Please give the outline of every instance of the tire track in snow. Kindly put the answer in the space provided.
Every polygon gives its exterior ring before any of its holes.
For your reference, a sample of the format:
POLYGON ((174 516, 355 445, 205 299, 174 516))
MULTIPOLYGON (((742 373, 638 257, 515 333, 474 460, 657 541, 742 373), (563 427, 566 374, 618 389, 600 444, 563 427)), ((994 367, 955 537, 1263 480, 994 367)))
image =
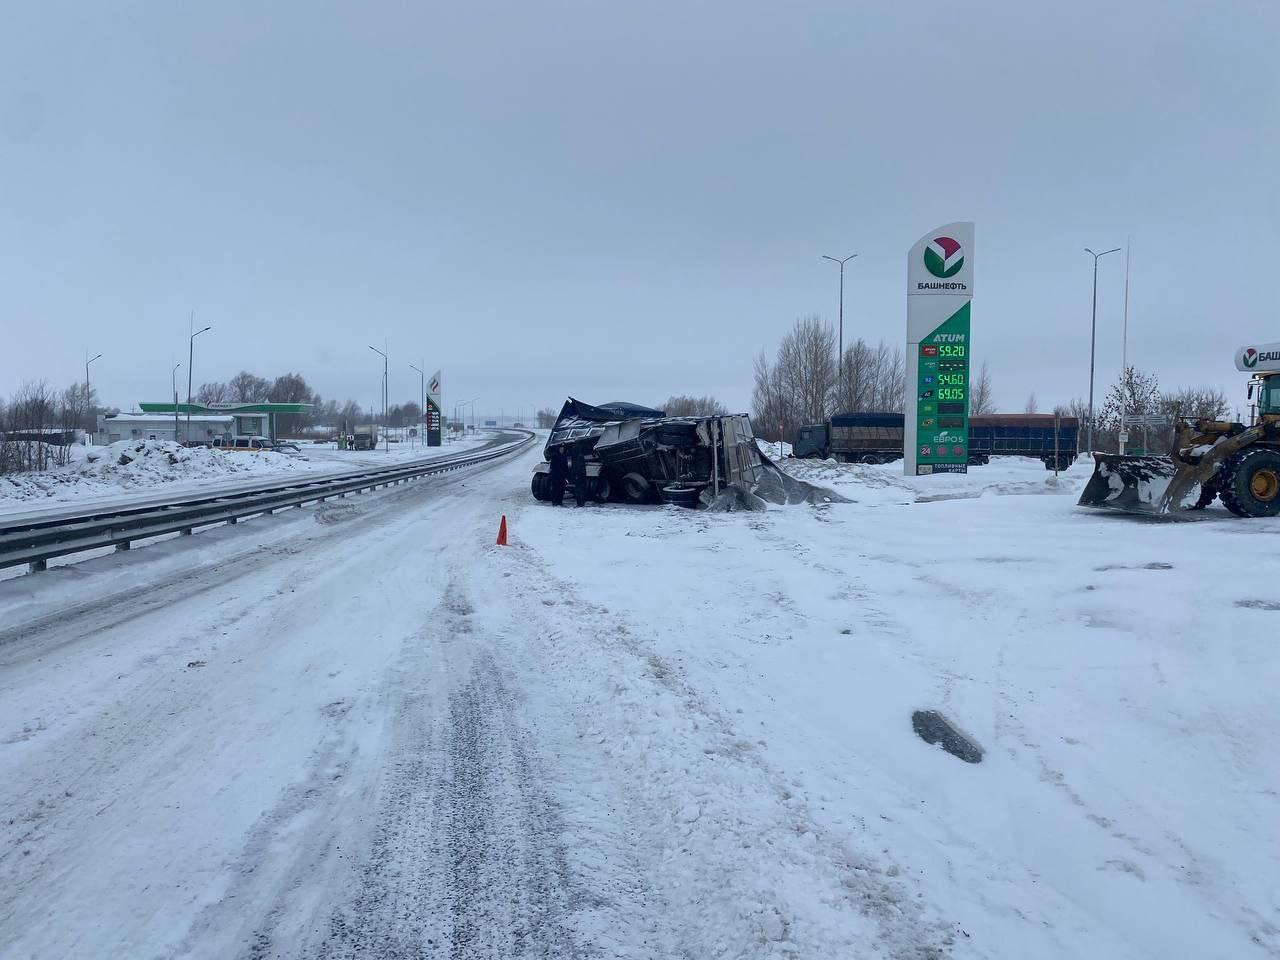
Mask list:
POLYGON ((325 960, 348 958, 569 958, 583 956, 566 919, 581 901, 569 877, 558 812, 542 789, 543 774, 520 721, 515 700, 492 653, 476 642, 471 622, 472 609, 456 583, 448 587, 441 633, 433 651, 425 645, 410 658, 391 765, 383 788, 373 840, 349 901, 333 911, 327 939, 316 954, 325 960))

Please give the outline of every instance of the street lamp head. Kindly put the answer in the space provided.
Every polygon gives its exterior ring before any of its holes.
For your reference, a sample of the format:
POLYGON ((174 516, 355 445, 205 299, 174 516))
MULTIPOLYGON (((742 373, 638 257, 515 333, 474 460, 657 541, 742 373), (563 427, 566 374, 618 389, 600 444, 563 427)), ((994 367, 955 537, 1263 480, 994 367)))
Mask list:
POLYGON ((103 356, 101 353, 97 355, 86 361, 86 365, 95 361, 103 356))

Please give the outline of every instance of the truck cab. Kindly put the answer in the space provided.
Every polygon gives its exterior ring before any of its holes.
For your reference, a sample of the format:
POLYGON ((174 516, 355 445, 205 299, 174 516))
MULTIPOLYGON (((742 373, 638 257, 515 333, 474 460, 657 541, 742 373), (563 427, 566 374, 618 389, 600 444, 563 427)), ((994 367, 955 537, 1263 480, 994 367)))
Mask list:
POLYGON ((828 456, 829 440, 828 427, 824 424, 804 425, 798 429, 792 445, 792 456, 799 458, 811 458, 824 459, 828 456))

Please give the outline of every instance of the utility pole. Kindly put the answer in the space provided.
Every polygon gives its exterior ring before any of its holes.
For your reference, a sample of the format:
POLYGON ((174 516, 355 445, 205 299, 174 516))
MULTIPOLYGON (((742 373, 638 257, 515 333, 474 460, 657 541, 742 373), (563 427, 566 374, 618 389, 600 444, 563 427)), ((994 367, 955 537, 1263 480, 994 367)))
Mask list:
POLYGON ((845 258, 841 259, 823 254, 823 258, 839 264, 839 330, 838 353, 838 390, 843 390, 843 276, 845 263, 857 256, 857 254, 853 254, 845 258))
POLYGON ((1085 252, 1089 253, 1094 259, 1093 268, 1093 280, 1090 365, 1087 444, 1091 454, 1094 449, 1094 385, 1096 341, 1097 268, 1100 257, 1116 252, 1122 248, 1115 248, 1098 253, 1094 253, 1091 249, 1085 247, 1085 252))
POLYGON ((86 349, 85 376, 85 392, 86 416, 91 415, 91 397, 89 368, 90 364, 104 355, 100 354, 88 359, 88 352, 86 349))
MULTIPOLYGON (((186 434, 188 441, 191 434, 190 424, 192 397, 192 385, 194 338, 212 329, 210 325, 190 335, 189 342, 188 381, 186 434)), ((192 327, 194 314, 192 311, 190 325, 192 327)), ((176 436, 175 441, 180 442, 176 436)))
POLYGON ((384 367, 382 389, 383 410, 382 425, 384 437, 384 451, 389 453, 389 437, 387 433, 387 393, 388 371, 388 357, 386 352, 370 345, 368 348, 382 356, 384 360, 384 367))
POLYGON ((1130 258, 1131 250, 1131 237, 1126 237, 1126 244, 1124 304, 1122 327, 1122 363, 1120 425, 1118 453, 1124 456, 1127 436, 1126 423, 1126 410, 1128 398, 1125 391, 1127 372, 1127 320, 1129 301, 1130 258))

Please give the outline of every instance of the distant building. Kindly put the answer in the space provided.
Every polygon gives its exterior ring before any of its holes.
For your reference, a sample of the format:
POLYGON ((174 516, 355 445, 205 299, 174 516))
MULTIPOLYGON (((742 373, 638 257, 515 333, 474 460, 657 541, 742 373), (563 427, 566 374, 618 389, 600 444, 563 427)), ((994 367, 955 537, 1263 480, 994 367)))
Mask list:
POLYGON ((233 425, 236 418, 231 415, 192 415, 189 419, 185 414, 179 415, 176 425, 174 415, 150 414, 122 414, 98 416, 94 442, 103 445, 123 440, 162 440, 193 444, 210 445, 233 435, 233 425))
MULTIPOLYGON (((267 437, 275 440, 277 435, 275 421, 276 416, 282 414, 309 414, 313 406, 308 403, 274 402, 213 403, 209 404, 160 402, 142 402, 138 405, 144 413, 172 418, 176 406, 181 423, 189 411, 192 415, 193 426, 196 419, 214 417, 231 419, 234 425, 226 431, 228 437, 267 437)), ((192 442, 207 442, 194 437, 192 442)))

